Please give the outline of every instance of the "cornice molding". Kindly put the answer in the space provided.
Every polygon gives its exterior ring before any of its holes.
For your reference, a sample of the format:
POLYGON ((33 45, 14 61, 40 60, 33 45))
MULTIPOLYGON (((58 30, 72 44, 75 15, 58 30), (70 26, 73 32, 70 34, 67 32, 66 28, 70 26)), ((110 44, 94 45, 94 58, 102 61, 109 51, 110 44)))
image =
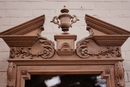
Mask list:
POLYGON ((87 25, 90 26, 95 29, 109 35, 117 34, 124 35, 130 35, 130 32, 126 30, 111 24, 98 19, 93 17, 86 14, 85 16, 85 20, 87 25))
MULTIPOLYGON (((45 19, 45 15, 41 15, 43 16, 40 16, 29 21, 19 25, 8 30, 1 32, 0 35, 22 35, 26 34, 32 31, 33 30, 39 29, 39 28, 43 26, 45 19)), ((3 36, 0 36, 1 37, 3 36)))
POLYGON ((129 36, 130 35, 95 35, 94 34, 93 39, 98 45, 103 46, 122 46, 129 36))
POLYGON ((34 43, 38 38, 38 34, 44 29, 43 27, 45 19, 45 15, 41 15, 43 16, 40 16, 36 18, 24 23, 10 29, 2 32, 0 33, 0 37, 3 38, 5 42, 6 42, 9 47, 29 47, 33 45, 34 43), (34 32, 36 33, 30 35, 26 35, 26 34, 31 32, 35 30, 38 30, 34 32))
POLYGON ((126 41, 129 36, 130 38, 130 32, 128 31, 113 25, 98 19, 93 17, 86 14, 85 19, 87 25, 87 29, 90 33, 91 37, 98 45, 103 46, 122 46, 125 41, 126 41), (99 32, 94 32, 94 29, 103 33, 104 33, 103 35, 99 34, 97 33, 99 32))

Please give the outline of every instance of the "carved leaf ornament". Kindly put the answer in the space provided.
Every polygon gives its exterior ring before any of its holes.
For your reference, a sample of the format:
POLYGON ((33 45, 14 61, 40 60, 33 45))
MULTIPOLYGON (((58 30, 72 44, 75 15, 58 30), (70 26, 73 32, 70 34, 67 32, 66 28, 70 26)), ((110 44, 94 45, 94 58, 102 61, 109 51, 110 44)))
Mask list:
POLYGON ((115 65, 115 74, 116 80, 118 87, 124 87, 125 82, 124 81, 124 70, 123 66, 121 62, 117 62, 115 65))
POLYGON ((104 57, 108 58, 113 57, 121 57, 120 49, 117 47, 108 47, 110 46, 106 47, 101 47, 96 44, 95 43, 91 38, 87 37, 88 38, 85 38, 78 42, 77 45, 76 52, 79 57, 82 58, 96 57, 99 58, 104 57), (92 48, 89 48, 90 47, 92 48))
POLYGON ((32 47, 24 47, 16 48, 12 47, 10 53, 10 58, 19 57, 23 58, 27 57, 31 57, 29 58, 32 59, 35 57, 40 57, 45 59, 50 58, 54 55, 55 50, 54 49, 54 43, 51 41, 45 38, 40 36, 37 41, 36 41, 32 47), (38 46, 40 43, 40 47, 36 47, 37 44, 38 46), (37 50, 37 52, 32 52, 35 50, 37 50), (32 48, 34 48, 35 46, 35 49, 32 48))

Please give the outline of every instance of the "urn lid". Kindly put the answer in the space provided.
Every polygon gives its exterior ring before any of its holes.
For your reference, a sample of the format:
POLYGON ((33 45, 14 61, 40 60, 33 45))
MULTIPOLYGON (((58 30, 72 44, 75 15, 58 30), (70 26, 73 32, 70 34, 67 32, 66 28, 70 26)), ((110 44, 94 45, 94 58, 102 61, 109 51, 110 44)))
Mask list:
POLYGON ((68 13, 69 11, 66 7, 65 5, 63 9, 61 9, 61 13, 68 13))

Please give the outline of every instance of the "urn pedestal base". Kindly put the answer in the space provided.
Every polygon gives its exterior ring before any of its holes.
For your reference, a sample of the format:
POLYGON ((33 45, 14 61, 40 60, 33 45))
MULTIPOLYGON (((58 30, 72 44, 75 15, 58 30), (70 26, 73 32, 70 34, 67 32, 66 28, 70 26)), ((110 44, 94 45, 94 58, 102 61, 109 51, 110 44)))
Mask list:
POLYGON ((74 45, 74 41, 76 40, 77 36, 78 35, 72 35, 68 33, 63 33, 59 35, 55 35, 54 38, 56 41, 56 50, 59 56, 60 55, 73 55, 73 54, 75 50, 74 45))

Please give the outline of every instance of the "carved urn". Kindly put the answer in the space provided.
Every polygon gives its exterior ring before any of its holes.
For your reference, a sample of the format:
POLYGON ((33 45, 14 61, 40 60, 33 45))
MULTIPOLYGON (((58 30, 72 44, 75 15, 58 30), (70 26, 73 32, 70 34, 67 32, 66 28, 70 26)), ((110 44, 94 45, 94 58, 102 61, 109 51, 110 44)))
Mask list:
POLYGON ((53 23, 58 25, 59 28, 62 28, 62 32, 63 30, 64 32, 69 30, 70 27, 72 27, 72 24, 78 21, 79 21, 79 20, 76 15, 71 16, 68 12, 69 12, 68 8, 67 10, 65 5, 63 9, 61 9, 61 14, 57 17, 58 16, 54 16, 51 22, 53 22, 53 23))

